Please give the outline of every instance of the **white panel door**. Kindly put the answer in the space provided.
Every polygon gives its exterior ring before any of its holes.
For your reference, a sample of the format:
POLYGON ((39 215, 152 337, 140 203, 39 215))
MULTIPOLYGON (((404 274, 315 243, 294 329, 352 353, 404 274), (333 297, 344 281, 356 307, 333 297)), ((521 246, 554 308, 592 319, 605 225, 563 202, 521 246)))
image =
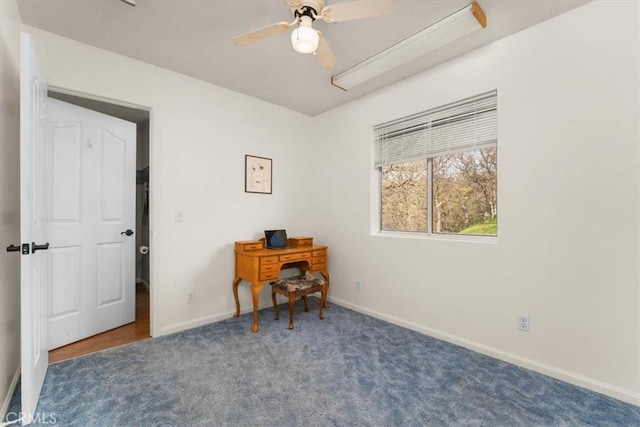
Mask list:
POLYGON ((135 230, 135 172, 136 124, 53 99, 48 99, 48 180, 50 196, 47 223, 50 242, 51 286, 47 304, 49 349, 56 348, 131 322, 135 321, 135 238, 125 232, 135 230))
POLYGON ((48 364, 47 339, 47 322, 45 305, 46 293, 49 277, 47 270, 48 262, 47 251, 32 252, 32 242, 38 245, 44 245, 47 241, 47 230, 45 221, 46 199, 45 174, 46 170, 45 155, 46 103, 47 85, 29 34, 21 33, 20 91, 20 219, 21 239, 23 250, 21 258, 21 292, 20 301, 21 323, 21 399, 22 425, 30 424, 36 409, 48 364))

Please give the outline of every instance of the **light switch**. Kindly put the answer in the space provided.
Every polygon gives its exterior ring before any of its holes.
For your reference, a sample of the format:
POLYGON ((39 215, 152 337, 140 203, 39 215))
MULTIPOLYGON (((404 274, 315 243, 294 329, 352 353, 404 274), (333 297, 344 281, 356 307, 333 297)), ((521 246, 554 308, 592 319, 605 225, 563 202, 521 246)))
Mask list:
POLYGON ((175 222, 184 222, 184 212, 181 210, 176 210, 175 213, 175 222))

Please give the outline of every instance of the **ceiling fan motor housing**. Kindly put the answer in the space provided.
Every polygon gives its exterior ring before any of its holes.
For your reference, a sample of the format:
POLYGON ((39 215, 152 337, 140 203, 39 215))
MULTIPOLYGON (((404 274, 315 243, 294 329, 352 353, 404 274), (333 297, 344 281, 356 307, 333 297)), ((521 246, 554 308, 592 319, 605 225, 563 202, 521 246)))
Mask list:
POLYGON ((323 0, 305 0, 301 2, 303 4, 303 8, 305 7, 309 7, 313 8, 316 12, 316 14, 319 14, 325 6, 325 1, 323 0))
POLYGON ((315 21, 316 17, 318 17, 318 13, 316 9, 311 6, 306 5, 301 7, 301 8, 294 11, 294 16, 299 19, 300 19, 304 16, 306 16, 310 18, 312 22, 315 21))

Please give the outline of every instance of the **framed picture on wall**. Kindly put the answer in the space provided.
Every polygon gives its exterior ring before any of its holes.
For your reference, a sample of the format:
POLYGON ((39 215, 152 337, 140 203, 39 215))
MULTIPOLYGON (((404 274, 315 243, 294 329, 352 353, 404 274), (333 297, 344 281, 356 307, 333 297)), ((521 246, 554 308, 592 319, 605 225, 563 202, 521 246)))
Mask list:
POLYGON ((245 155, 245 192, 252 193, 272 194, 272 159, 248 155, 245 155))

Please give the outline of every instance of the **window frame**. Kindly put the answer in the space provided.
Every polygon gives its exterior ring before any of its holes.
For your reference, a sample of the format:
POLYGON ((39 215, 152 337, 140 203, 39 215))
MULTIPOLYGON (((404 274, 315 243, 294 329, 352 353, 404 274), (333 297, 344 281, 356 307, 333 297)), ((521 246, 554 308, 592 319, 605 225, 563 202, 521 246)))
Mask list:
MULTIPOLYGON (((456 241, 483 243, 498 243, 498 230, 495 235, 481 234, 462 234, 450 232, 433 232, 434 201, 433 186, 433 164, 434 158, 445 154, 435 154, 430 156, 420 157, 426 160, 427 189, 426 187, 427 207, 426 217, 427 224, 426 231, 416 231, 382 230, 383 205, 382 201, 383 179, 383 164, 379 165, 375 164, 381 159, 375 153, 379 148, 379 135, 375 132, 385 124, 373 127, 372 139, 374 144, 373 153, 374 160, 373 165, 374 172, 378 179, 371 180, 377 184, 373 186, 372 209, 374 205, 378 213, 372 219, 371 235, 382 237, 408 238, 433 240, 456 241)), ((499 156, 497 132, 497 89, 468 99, 479 98, 488 94, 494 94, 495 100, 495 120, 496 124, 495 139, 492 143, 482 143, 464 150, 460 150, 456 152, 466 153, 494 147, 496 151, 496 163, 499 164, 499 156)), ((426 115, 431 111, 444 109, 446 105, 424 112, 403 118, 408 119, 421 115, 426 115)), ((496 189, 500 188, 496 169, 496 189)), ((496 202, 497 212, 500 212, 499 205, 499 196, 496 202)), ((397 123, 404 119, 399 119, 387 123, 397 123)), ((450 105, 459 104, 466 100, 461 100, 450 105)), ((398 164, 403 162, 395 162, 389 164, 398 164)))

